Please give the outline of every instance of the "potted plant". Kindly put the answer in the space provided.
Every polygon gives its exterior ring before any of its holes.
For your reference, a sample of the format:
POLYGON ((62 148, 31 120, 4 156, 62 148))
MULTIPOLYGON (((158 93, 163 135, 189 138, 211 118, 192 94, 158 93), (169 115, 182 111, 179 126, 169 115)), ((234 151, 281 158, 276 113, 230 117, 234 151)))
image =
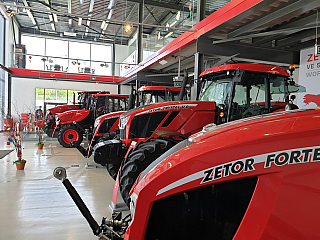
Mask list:
POLYGON ((20 134, 20 129, 19 124, 14 124, 14 126, 9 130, 9 134, 8 141, 12 143, 13 143, 15 149, 17 154, 17 160, 12 163, 16 165, 17 170, 24 170, 25 164, 26 164, 26 160, 22 159, 22 138, 20 134))
POLYGON ((42 150, 44 145, 44 144, 42 140, 42 136, 43 132, 40 130, 37 132, 38 136, 38 143, 37 144, 38 150, 42 150))

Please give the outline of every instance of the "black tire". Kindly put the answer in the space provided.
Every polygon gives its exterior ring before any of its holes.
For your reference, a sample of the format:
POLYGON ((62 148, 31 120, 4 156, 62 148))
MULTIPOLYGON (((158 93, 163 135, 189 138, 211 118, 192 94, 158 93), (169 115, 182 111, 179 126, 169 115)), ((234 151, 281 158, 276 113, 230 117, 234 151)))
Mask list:
POLYGON ((73 125, 68 125, 61 127, 61 128, 58 134, 58 140, 59 142, 63 147, 70 148, 74 147, 78 145, 82 142, 83 138, 83 134, 81 130, 75 126, 73 125), (73 142, 72 146, 71 146, 70 142, 73 142))
POLYGON ((139 144, 128 156, 123 162, 119 174, 119 186, 120 192, 124 201, 129 207, 130 203, 130 198, 129 193, 133 185, 140 173, 144 170, 155 160, 165 152, 176 144, 172 141, 164 139, 149 139, 143 143, 139 144))
POLYGON ((50 117, 47 121, 46 119, 46 124, 44 128, 44 132, 50 137, 53 137, 53 134, 52 125, 55 121, 55 117, 53 116, 54 117, 50 117))
POLYGON ((118 174, 118 172, 120 168, 121 164, 106 164, 106 168, 110 176, 111 176, 115 181, 118 174))

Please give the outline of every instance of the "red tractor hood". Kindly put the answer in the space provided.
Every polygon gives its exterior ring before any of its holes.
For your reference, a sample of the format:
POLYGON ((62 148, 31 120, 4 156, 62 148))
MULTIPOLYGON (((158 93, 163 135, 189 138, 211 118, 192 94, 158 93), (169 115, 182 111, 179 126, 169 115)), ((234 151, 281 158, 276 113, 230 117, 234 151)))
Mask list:
POLYGON ((78 122, 82 120, 87 117, 90 113, 90 110, 73 110, 69 111, 62 113, 56 116, 58 117, 60 121, 56 123, 58 124, 56 125, 72 123, 74 122, 78 122))
POLYGON ((143 114, 163 111, 174 110, 180 110, 187 109, 192 110, 196 108, 198 109, 196 110, 214 110, 215 108, 215 104, 214 102, 206 101, 169 101, 171 102, 152 103, 152 104, 130 110, 123 114, 122 117, 124 117, 130 115, 134 115, 134 116, 143 114))
POLYGON ((171 155, 164 155, 160 157, 142 173, 133 187, 130 194, 135 208, 134 218, 127 232, 125 239, 129 239, 133 236, 143 239, 145 228, 140 226, 142 222, 147 222, 153 203, 160 199, 193 189, 223 182, 252 177, 258 177, 258 181, 248 209, 236 234, 233 239, 257 239, 268 239, 268 230, 278 228, 278 224, 285 222, 281 230, 283 239, 289 239, 293 228, 303 236, 314 238, 317 231, 310 231, 299 224, 305 221, 309 224, 316 225, 312 215, 320 209, 309 196, 296 192, 320 191, 319 184, 314 185, 320 178, 319 174, 320 168, 320 109, 305 109, 254 117, 217 126, 204 133, 194 134, 188 139, 183 147, 176 146, 169 150, 171 155), (300 205, 298 196, 303 196, 303 200, 309 203, 300 205), (315 173, 317 169, 316 179, 312 179, 309 174, 315 173), (277 217, 269 221, 275 214, 277 217), (253 229, 253 225, 261 226, 253 229), (310 202, 313 207, 307 207, 310 202), (298 217, 300 221, 293 221, 298 217), (298 210, 295 206, 299 206, 298 210))
POLYGON ((56 115, 67 111, 74 110, 78 110, 80 106, 81 105, 76 104, 74 105, 63 105, 52 108, 51 108, 48 110, 48 112, 49 110, 52 115, 56 115))

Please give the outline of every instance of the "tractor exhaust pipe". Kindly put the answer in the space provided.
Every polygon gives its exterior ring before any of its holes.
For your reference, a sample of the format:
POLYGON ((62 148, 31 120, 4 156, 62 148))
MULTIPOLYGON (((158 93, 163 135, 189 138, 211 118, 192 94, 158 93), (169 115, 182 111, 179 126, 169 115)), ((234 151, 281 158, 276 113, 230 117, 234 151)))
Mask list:
POLYGON ((188 74, 187 70, 184 70, 183 73, 184 75, 183 80, 181 85, 181 89, 179 95, 179 101, 183 100, 184 94, 185 94, 185 90, 188 79, 188 74))
POLYGON ((128 106, 128 110, 133 109, 135 106, 135 97, 136 93, 132 85, 131 87, 131 92, 129 96, 129 101, 128 99, 129 103, 128 106))
POLYGON ((67 178, 66 171, 66 169, 62 167, 58 167, 54 169, 53 174, 57 179, 62 181, 63 184, 67 190, 69 194, 75 203, 82 214, 86 219, 90 226, 92 230, 94 235, 98 235, 101 233, 101 229, 98 224, 93 217, 85 204, 71 183, 67 178))

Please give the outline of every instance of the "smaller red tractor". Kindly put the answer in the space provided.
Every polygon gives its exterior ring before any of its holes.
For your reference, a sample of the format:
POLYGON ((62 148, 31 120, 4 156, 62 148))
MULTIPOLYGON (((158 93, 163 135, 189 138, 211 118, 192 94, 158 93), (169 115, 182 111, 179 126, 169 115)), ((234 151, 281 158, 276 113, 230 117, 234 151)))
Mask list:
MULTIPOLYGON (((83 155, 85 157, 90 157, 93 151, 98 148, 105 143, 102 142, 110 140, 119 136, 119 129, 118 125, 120 116, 126 112, 120 111, 118 112, 114 112, 103 115, 97 118, 94 124, 93 133, 93 138, 88 148, 89 149, 84 149, 80 144, 76 144, 72 143, 83 155), (97 145, 97 143, 101 143, 97 145)), ((159 102, 169 101, 173 101, 178 100, 181 89, 176 87, 156 86, 141 86, 137 92, 137 96, 132 96, 133 99, 137 99, 137 104, 132 104, 140 107, 159 102)), ((109 174, 115 178, 118 170, 118 166, 115 168, 112 164, 108 164, 107 167, 109 174), (117 171, 113 171, 114 168, 117 171)), ((104 160, 100 158, 105 154, 101 152, 94 154, 94 161, 104 166, 104 160)), ((183 99, 186 99, 186 90, 184 96, 183 94, 183 99)))
POLYGON ((196 239, 255 240, 284 239, 296 240, 307 239, 320 239, 318 221, 320 214, 319 194, 320 190, 320 109, 303 109, 299 110, 285 111, 243 119, 218 126, 208 126, 172 148, 144 170, 135 183, 131 191, 130 214, 122 218, 121 213, 113 213, 111 218, 103 218, 100 227, 94 219, 66 176, 66 170, 60 167, 55 169, 54 176, 61 180, 93 231, 101 239, 126 240, 155 240, 196 239))
POLYGON ((67 111, 74 110, 84 109, 88 108, 88 101, 89 97, 91 94, 102 93, 111 93, 108 91, 86 91, 82 92, 78 92, 78 102, 76 105, 75 100, 75 96, 74 94, 73 104, 69 105, 60 105, 53 108, 48 109, 46 113, 44 131, 48 136, 53 137, 57 137, 58 133, 59 132, 54 132, 55 127, 56 129, 55 116, 57 115, 67 111))
POLYGON ((71 147, 79 145, 83 139, 83 135, 87 134, 88 138, 91 134, 92 136, 92 131, 96 118, 106 113, 122 111, 127 109, 128 105, 128 95, 112 94, 92 94, 89 98, 88 109, 80 110, 74 110, 65 112, 56 116, 56 127, 58 132, 58 140, 61 145, 65 147, 71 147))

